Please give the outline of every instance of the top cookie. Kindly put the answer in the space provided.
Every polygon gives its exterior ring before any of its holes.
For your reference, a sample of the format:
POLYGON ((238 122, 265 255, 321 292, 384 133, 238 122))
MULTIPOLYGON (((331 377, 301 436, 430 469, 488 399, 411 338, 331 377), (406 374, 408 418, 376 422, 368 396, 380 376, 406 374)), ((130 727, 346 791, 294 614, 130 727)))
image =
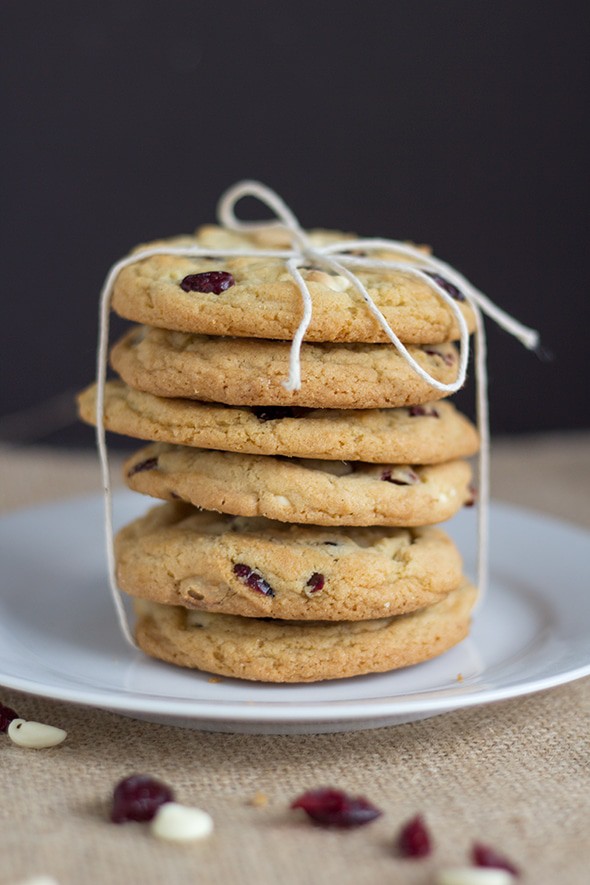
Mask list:
MULTIPOLYGON (((115 281, 112 299, 113 309, 123 317, 141 323, 171 330, 214 335, 292 339, 301 319, 301 294, 282 259, 259 257, 215 258, 215 249, 288 249, 292 245, 284 231, 275 229, 240 235, 216 226, 205 226, 193 236, 182 236, 145 244, 141 248, 160 246, 184 247, 197 246, 211 250, 212 257, 188 257, 173 255, 156 255, 124 268, 115 281), (203 284, 203 278, 183 283, 187 277, 212 272, 231 274, 232 285, 218 292, 203 284)), ((426 281, 408 270, 382 271, 355 269, 356 274, 402 342, 410 344, 438 343, 459 338, 458 326, 451 310, 426 281)), ((313 305, 313 316, 304 338, 309 341, 379 343, 389 340, 365 305, 361 296, 345 277, 313 267, 300 269, 309 287, 313 305)), ((309 236, 316 246, 352 239, 352 235, 325 231, 312 231, 309 236)), ((473 312, 458 292, 456 302, 472 332, 474 326, 473 312)), ((373 251, 371 257, 411 263, 406 257, 391 251, 373 251)), ((448 290, 453 295, 457 290, 451 286, 448 290)))

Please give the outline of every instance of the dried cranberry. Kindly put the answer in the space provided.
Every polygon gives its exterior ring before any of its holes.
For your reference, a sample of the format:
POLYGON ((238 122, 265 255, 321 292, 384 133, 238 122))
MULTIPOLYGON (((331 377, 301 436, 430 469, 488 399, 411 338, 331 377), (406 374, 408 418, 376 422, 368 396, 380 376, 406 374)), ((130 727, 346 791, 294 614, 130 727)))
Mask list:
POLYGON ((293 801, 291 805, 291 809, 302 808, 313 821, 321 826, 342 828, 346 829, 366 825, 384 813, 363 797, 352 797, 340 790, 332 788, 321 788, 306 792, 293 801))
POLYGON ((431 838, 428 830, 421 815, 417 815, 403 826, 399 834, 397 844, 400 855, 407 858, 415 858, 424 857, 430 854, 432 849, 431 838))
POLYGON ((472 860, 474 865, 481 867, 488 867, 506 870, 508 872, 517 877, 520 875, 520 870, 510 861, 505 857, 499 854, 493 849, 480 843, 474 843, 472 850, 472 860))
POLYGON ((0 703, 0 733, 6 733, 9 725, 14 719, 20 718, 18 714, 13 709, 6 706, 0 703))
POLYGON ((453 298, 458 301, 465 301, 465 296, 456 286, 438 273, 429 271, 424 272, 430 277, 453 298))
POLYGON ((419 482, 419 477, 411 468, 407 468, 407 470, 393 470, 389 469, 382 472, 380 479, 393 484, 401 486, 411 485, 419 482))
POLYGON ((263 406, 261 407, 252 407, 252 411, 259 420, 263 422, 288 418, 296 418, 301 416, 301 410, 290 407, 275 407, 263 406))
POLYGON ((442 352, 437 349, 433 347, 422 347, 425 354, 436 356, 443 360, 445 364, 450 366, 453 365, 455 360, 453 352, 442 352))
POLYGON ((469 485, 469 492, 471 497, 465 502, 464 507, 470 507, 474 506, 477 500, 477 490, 474 485, 469 485))
POLYGON ((200 273, 191 274, 184 277, 180 284, 181 288, 187 292, 194 291, 204 293, 211 293, 218 294, 235 285, 235 281, 231 273, 222 271, 209 271, 200 273))
POLYGON ((165 784, 149 776, 136 774, 128 777, 119 782, 115 788, 113 798, 113 805, 111 813, 111 820, 115 823, 121 823, 131 821, 143 822, 152 820, 160 806, 164 803, 174 801, 174 795, 171 789, 165 784))
POLYGON ((440 417, 439 413, 436 408, 432 406, 415 405, 409 407, 409 417, 426 416, 430 417, 439 418, 440 417))
POLYGON ((306 587, 310 588, 311 592, 318 592, 322 590, 324 586, 325 582, 325 577, 322 573, 314 572, 306 583, 306 587))
POLYGON ((275 593, 273 589, 260 573, 252 569, 247 565, 242 563, 238 563, 233 566, 233 573, 238 577, 248 586, 252 589, 266 596, 274 597, 275 593))
POLYGON ((158 457, 151 457, 134 465, 128 472, 126 477, 130 477, 140 472, 147 471, 157 468, 158 464, 158 457))

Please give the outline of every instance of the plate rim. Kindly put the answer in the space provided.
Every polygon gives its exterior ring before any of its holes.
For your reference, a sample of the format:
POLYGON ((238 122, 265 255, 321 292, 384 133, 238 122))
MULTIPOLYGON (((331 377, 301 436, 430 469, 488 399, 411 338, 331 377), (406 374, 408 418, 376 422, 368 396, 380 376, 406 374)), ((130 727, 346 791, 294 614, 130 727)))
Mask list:
POLYGON ((119 712, 152 714, 199 721, 266 723, 324 723, 342 721, 378 720, 419 713, 440 713, 508 700, 551 689, 590 676, 590 664, 549 677, 503 688, 477 691, 445 697, 400 702, 386 697, 381 699, 327 700, 309 701, 297 704, 298 712, 291 701, 274 701, 238 702, 212 699, 203 700, 170 701, 143 695, 139 696, 114 694, 108 701, 87 691, 85 697, 72 690, 24 680, 8 679, 0 672, 0 685, 5 688, 48 699, 119 712), (309 712, 309 716, 302 716, 300 710, 317 703, 318 709, 309 712), (206 711, 200 712, 189 708, 202 705, 210 705, 206 711), (226 708, 242 704, 229 715, 226 708), (186 709, 178 707, 179 703, 186 704, 186 709), (149 705, 141 703, 149 698, 149 705))

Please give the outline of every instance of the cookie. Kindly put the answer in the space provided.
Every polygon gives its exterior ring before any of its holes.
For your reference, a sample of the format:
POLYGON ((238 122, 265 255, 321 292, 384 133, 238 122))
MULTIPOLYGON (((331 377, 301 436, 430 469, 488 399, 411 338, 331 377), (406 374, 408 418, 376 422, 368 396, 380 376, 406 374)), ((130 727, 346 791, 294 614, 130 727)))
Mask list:
POLYGON ((380 465, 352 462, 282 458, 216 451, 155 443, 136 452, 124 465, 124 475, 128 486, 138 492, 167 500, 179 498, 201 508, 246 517, 261 516, 280 521, 330 526, 345 525, 361 526, 382 525, 411 527, 441 522, 449 518, 474 496, 470 489, 471 469, 466 461, 452 461, 430 466, 380 465))
POLYGON ((475 587, 465 584, 438 603, 413 613, 375 620, 351 622, 327 622, 270 621, 191 611, 181 607, 170 607, 137 600, 136 641, 147 655, 175 664, 225 676, 251 680, 283 683, 312 682, 387 671, 415 664, 433 658, 460 642, 468 633, 471 612, 476 598, 475 587))
MULTIPOLYGON (((156 255, 129 266, 119 273, 113 290, 112 305, 117 313, 136 322, 168 329, 201 334, 292 339, 301 319, 301 293, 282 260, 270 257, 199 258, 170 255, 156 255), (188 290, 187 277, 211 272, 229 274, 233 283, 220 291, 188 290)), ((356 274, 401 340, 412 344, 435 343, 457 339, 460 334, 453 313, 426 281, 406 270, 376 271, 354 268, 356 274)), ((305 337, 308 341, 331 342, 387 342, 387 336, 365 305, 361 296, 345 277, 312 267, 300 270, 308 284, 313 304, 313 316, 305 337)), ((277 230, 238 235, 210 225, 191 236, 177 237, 143 246, 204 247, 212 250, 227 248, 248 249, 290 248, 290 240, 277 230)), ((314 232, 310 237, 317 246, 344 239, 345 235, 335 232, 314 232)), ((457 304, 472 332, 474 325, 473 312, 465 301, 458 300, 457 304)), ((407 258, 389 250, 371 253, 376 258, 408 262, 407 258)), ((203 285, 201 278, 192 285, 203 285)))
MULTIPOLYGON (((303 344, 301 350, 301 389, 288 392, 282 384, 288 378, 290 346, 287 342, 245 338, 217 338, 145 327, 135 327, 112 348, 111 365, 129 386, 159 396, 181 397, 239 405, 286 405, 316 408, 378 408, 420 404, 444 395, 419 377, 392 345, 368 344, 303 344)), ((458 368, 458 353, 453 343, 408 347, 409 351, 421 366, 439 381, 446 383, 456 380, 458 368)))
POLYGON ((432 604, 459 585, 461 578, 461 558, 447 534, 436 528, 330 528, 291 525, 258 518, 231 517, 195 509, 181 502, 161 505, 122 528, 116 538, 117 579, 121 588, 131 595, 168 605, 180 605, 201 610, 235 615, 310 620, 361 620, 406 612, 432 604))
MULTIPOLYGON (((222 404, 161 397, 135 390, 118 380, 106 382, 104 421, 108 430, 141 439, 254 454, 387 463, 411 463, 430 464, 472 455, 478 450, 478 436, 474 426, 447 400, 407 408, 352 410, 307 410, 299 408, 264 408, 233 407, 222 404)), ((82 419, 94 425, 96 410, 96 388, 94 384, 78 396, 78 407, 82 419)))

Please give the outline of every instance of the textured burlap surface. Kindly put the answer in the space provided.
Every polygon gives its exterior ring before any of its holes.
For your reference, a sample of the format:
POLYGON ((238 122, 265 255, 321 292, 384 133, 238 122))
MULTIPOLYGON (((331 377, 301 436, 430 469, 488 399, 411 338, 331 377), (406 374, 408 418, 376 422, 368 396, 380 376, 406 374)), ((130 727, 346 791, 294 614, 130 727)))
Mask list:
MULTIPOLYGON (((141 722, 110 713, 44 700, 0 688, 0 701, 15 707, 23 717, 63 726, 69 733, 66 744, 48 751, 23 750, 0 735, 0 883, 15 883, 35 874, 51 874, 63 885, 99 883, 339 883, 430 883, 439 867, 465 863, 473 839, 491 843, 523 867, 524 881, 541 885, 586 885, 590 877, 590 678, 537 695, 452 713, 408 725, 344 734, 305 736, 258 736, 211 734, 141 722), (150 772, 173 785, 180 801, 200 805, 213 815, 216 827, 212 839, 183 848, 155 841, 141 825, 116 826, 108 822, 108 801, 114 782, 133 771, 150 772), (289 801, 305 788, 329 784, 365 794, 387 813, 370 827, 347 833, 317 830, 288 810, 289 801), (419 811, 424 813, 437 843, 432 857, 421 861, 403 861, 396 857, 393 840, 400 824, 419 811), (269 797, 264 808, 248 804, 257 791, 269 797)), ((494 496, 590 526, 590 436, 584 434, 498 442, 495 447, 493 478, 494 496)), ((33 449, 0 451, 0 494, 4 510, 98 489, 98 476, 93 456, 33 449)))

